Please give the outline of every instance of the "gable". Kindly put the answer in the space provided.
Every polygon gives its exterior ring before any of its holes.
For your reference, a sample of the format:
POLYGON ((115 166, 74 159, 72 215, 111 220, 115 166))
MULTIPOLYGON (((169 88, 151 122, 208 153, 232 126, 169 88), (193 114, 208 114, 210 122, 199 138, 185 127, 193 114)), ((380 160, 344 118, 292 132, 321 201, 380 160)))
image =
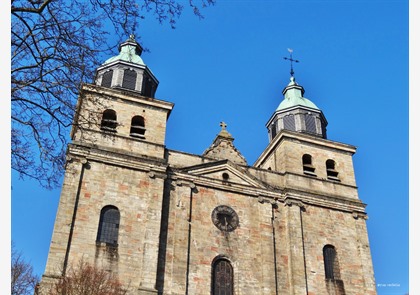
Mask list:
POLYGON ((194 176, 206 178, 210 180, 214 180, 219 183, 227 183, 236 184, 258 188, 266 188, 258 179, 248 173, 245 169, 235 164, 228 160, 223 160, 221 161, 191 166, 180 169, 180 172, 187 173, 194 176))

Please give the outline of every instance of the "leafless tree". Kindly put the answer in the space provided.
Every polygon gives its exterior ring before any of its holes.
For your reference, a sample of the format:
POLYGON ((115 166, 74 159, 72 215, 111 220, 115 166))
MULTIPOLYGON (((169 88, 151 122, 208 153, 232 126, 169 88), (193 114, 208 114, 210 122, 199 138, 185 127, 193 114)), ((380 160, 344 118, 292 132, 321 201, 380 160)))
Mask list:
MULTIPOLYGON (((73 120, 78 92, 81 83, 93 81, 95 70, 105 58, 115 53, 115 47, 132 33, 136 35, 139 21, 149 15, 154 16, 161 23, 168 23, 173 29, 183 10, 182 0, 71 0, 11 0, 11 118, 12 122, 11 139, 11 147, 12 169, 18 172, 19 176, 24 179, 29 178, 36 179, 45 189, 58 187, 63 171, 66 146, 73 120), (110 34, 113 40, 110 45, 110 34)), ((188 4, 196 15, 201 18, 201 8, 214 4, 215 0, 187 0, 188 4)))
POLYGON ((32 266, 27 262, 24 259, 21 252, 17 251, 12 243, 11 272, 11 295, 25 295, 30 294, 30 295, 34 294, 35 287, 39 279, 33 272, 32 266))
POLYGON ((99 294, 104 295, 123 295, 127 293, 127 287, 124 287, 115 275, 105 270, 93 266, 85 262, 80 261, 76 268, 70 268, 66 273, 66 275, 60 278, 52 285, 48 288, 45 294, 43 290, 41 294, 58 295, 95 295, 99 294))

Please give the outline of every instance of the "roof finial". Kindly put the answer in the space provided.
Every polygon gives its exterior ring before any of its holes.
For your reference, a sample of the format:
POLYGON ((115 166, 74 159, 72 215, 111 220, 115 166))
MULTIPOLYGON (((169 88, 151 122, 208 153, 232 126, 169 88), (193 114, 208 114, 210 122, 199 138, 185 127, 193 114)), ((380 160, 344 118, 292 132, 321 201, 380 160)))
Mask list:
POLYGON ((286 60, 290 60, 291 65, 291 69, 290 73, 293 78, 294 76, 293 66, 293 62, 294 62, 298 63, 299 61, 298 60, 294 60, 292 57, 292 55, 293 49, 287 48, 288 52, 289 52, 290 56, 289 58, 285 57, 283 58, 286 60))
POLYGON ((221 121, 219 125, 222 127, 222 130, 225 130, 227 126, 227 124, 226 123, 222 121, 222 123, 221 121))

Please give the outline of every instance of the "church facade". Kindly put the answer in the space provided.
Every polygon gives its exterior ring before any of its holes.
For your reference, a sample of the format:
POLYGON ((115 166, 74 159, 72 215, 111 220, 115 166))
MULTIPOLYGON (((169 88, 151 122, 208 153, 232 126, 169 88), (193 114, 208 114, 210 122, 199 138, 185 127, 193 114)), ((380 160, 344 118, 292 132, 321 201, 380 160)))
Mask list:
POLYGON ((326 131, 327 121, 320 109, 304 96, 304 90, 293 77, 283 91, 284 98, 267 123, 269 143, 254 164, 250 165, 234 145, 234 139, 222 122, 220 132, 202 156, 168 149, 165 145, 166 125, 174 104, 153 97, 159 82, 141 58, 142 47, 131 37, 120 46, 118 55, 107 60, 98 69, 94 84, 84 84, 81 90, 67 154, 66 170, 46 267, 40 286, 40 293, 68 269, 82 260, 117 275, 130 294, 250 295, 261 294, 355 294, 366 295, 377 294, 366 224, 365 204, 359 199, 352 159, 356 151, 354 146, 327 139, 326 131))

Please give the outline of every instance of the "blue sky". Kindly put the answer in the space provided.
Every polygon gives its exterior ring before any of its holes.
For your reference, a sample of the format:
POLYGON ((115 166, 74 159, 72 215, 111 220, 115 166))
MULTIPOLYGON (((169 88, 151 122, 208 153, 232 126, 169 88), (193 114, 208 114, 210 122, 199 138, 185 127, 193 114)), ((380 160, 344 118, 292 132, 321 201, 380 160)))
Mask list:
MULTIPOLYGON (((160 81, 156 97, 176 104, 168 122, 166 144, 168 148, 201 155, 210 145, 220 129, 219 122, 227 122, 227 130, 233 135, 235 145, 251 166, 268 144, 268 136, 265 124, 283 98, 281 91, 289 82, 290 63, 282 58, 288 56, 287 48, 293 48, 293 57, 301 62, 294 65, 296 81, 305 88, 305 96, 321 108, 328 122, 327 131, 328 139, 354 145, 358 149, 353 159, 360 200, 368 205, 366 209, 369 217, 367 223, 378 295, 408 294, 409 274, 409 168, 408 164, 409 150, 409 45, 408 0, 371 0, 267 1, 263 0, 227 1, 218 0, 215 6, 201 10, 206 19, 200 20, 186 8, 174 31, 167 25, 160 25, 149 14, 141 24, 139 40, 150 52, 143 53, 142 58, 160 81)), ((33 265, 36 273, 41 276, 44 271, 59 198, 60 190, 46 191, 30 180, 20 181, 12 171, 11 210, 11 238, 16 246, 33 265)))

